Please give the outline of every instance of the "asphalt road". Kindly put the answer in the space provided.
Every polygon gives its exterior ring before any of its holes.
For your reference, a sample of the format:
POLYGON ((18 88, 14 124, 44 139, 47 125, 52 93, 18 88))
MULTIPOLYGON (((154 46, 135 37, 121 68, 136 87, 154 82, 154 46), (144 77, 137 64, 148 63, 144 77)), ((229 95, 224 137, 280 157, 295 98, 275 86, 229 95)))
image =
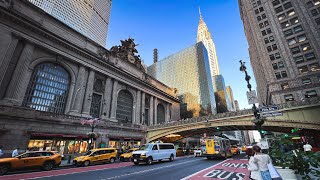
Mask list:
POLYGON ((63 175, 43 178, 41 179, 50 180, 75 179, 78 180, 97 180, 95 179, 104 180, 109 180, 113 179, 122 180, 144 180, 148 179, 157 180, 174 180, 181 179, 199 171, 212 166, 224 160, 208 160, 203 157, 193 157, 189 156, 191 157, 187 157, 176 159, 172 162, 167 161, 159 162, 155 162, 154 164, 150 165, 141 164, 138 166, 132 164, 132 165, 115 169, 106 169, 95 171, 85 172, 73 174, 63 175))

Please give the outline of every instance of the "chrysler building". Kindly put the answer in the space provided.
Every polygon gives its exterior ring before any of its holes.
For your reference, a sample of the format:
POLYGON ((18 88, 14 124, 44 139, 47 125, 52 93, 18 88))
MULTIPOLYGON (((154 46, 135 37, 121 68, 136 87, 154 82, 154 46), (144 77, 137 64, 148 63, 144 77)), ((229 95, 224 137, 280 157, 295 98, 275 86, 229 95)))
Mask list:
POLYGON ((199 7, 200 20, 198 26, 197 38, 197 42, 198 42, 202 41, 208 52, 209 59, 210 65, 211 76, 220 75, 220 73, 216 51, 215 45, 213 41, 210 33, 204 21, 203 21, 201 13, 199 7))

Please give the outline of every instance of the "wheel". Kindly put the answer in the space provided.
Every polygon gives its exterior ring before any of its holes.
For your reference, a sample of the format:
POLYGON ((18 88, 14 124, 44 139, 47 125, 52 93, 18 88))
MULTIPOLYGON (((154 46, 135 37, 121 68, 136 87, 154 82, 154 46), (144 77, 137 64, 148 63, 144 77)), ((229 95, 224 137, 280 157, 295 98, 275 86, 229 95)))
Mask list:
POLYGON ((46 162, 43 164, 43 169, 47 171, 52 170, 54 166, 54 163, 50 161, 46 162))
POLYGON ((120 157, 120 161, 124 162, 126 160, 122 157, 120 157))
POLYGON ((87 159, 83 164, 84 166, 88 166, 90 163, 89 159, 88 161, 87 159))
POLYGON ((0 165, 0 175, 2 175, 6 174, 9 170, 9 166, 4 164, 2 165, 0 165))
POLYGON ((207 156, 207 159, 209 160, 213 159, 209 156, 207 156))
POLYGON ((153 160, 152 157, 148 157, 147 162, 148 165, 151 165, 153 160))
POLYGON ((139 162, 134 162, 135 165, 139 165, 139 162))
POLYGON ((115 162, 115 158, 111 158, 110 161, 111 165, 112 164, 115 162))
POLYGON ((169 159, 169 161, 173 161, 174 159, 174 155, 173 157, 172 153, 169 159))

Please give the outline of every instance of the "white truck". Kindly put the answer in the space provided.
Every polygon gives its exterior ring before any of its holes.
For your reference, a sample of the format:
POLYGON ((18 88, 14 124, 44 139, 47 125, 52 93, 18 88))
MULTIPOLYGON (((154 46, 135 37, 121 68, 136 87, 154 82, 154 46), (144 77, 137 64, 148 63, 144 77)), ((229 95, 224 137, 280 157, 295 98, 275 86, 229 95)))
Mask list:
POLYGON ((176 151, 174 147, 174 144, 170 143, 150 143, 148 144, 142 145, 139 149, 133 152, 132 153, 132 163, 133 161, 135 165, 139 165, 140 162, 144 162, 150 165, 151 163, 152 165, 153 161, 160 161, 166 159, 170 160, 168 161, 173 161, 176 156, 176 151))

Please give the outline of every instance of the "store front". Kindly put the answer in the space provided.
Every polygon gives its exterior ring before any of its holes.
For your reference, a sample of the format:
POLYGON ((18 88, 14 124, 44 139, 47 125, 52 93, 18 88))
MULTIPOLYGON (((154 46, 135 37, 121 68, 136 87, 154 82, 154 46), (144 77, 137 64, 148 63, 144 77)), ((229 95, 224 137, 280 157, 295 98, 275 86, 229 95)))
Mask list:
POLYGON ((109 145, 109 147, 111 147, 115 148, 119 151, 124 151, 134 147, 140 147, 141 145, 141 139, 122 138, 110 138, 109 145))
MULTIPOLYGON (((77 135, 55 134, 32 133, 30 139, 28 143, 28 150, 33 151, 56 151, 61 154, 69 154, 84 153, 88 150, 90 141, 89 142, 89 138, 85 135, 77 135)), ((95 148, 95 144, 94 142, 94 146, 95 148)))

